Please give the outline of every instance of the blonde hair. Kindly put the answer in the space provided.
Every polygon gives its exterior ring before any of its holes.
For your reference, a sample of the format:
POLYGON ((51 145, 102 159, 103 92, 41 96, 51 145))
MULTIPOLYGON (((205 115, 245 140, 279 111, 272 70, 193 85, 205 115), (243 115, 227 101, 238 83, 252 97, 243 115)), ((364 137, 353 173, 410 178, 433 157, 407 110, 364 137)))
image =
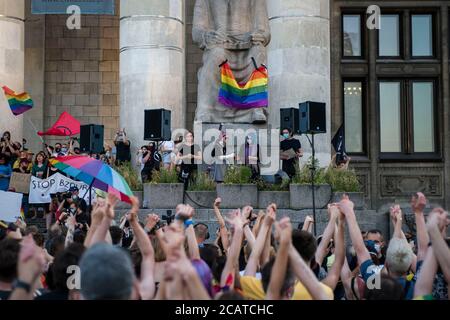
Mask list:
POLYGON ((412 263, 413 257, 413 253, 411 247, 405 239, 397 238, 393 237, 389 243, 386 255, 386 265, 390 273, 394 273, 398 275, 402 275, 406 273, 409 269, 412 263))

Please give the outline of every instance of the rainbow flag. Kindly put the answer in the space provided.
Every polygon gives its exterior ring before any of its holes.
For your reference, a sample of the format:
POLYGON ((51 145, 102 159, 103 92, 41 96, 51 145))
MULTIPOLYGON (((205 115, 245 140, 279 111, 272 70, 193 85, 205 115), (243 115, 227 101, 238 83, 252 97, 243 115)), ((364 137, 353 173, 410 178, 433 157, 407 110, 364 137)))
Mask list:
POLYGON ((17 94, 16 92, 5 86, 2 86, 3 89, 6 97, 10 106, 12 113, 16 116, 20 115, 33 108, 33 102, 29 94, 25 92, 23 93, 17 94))
POLYGON ((268 105, 268 72, 266 67, 262 66, 254 70, 249 80, 246 84, 239 84, 235 78, 228 62, 221 65, 221 86, 218 99, 221 104, 228 107, 239 109, 245 109, 267 107, 268 105))

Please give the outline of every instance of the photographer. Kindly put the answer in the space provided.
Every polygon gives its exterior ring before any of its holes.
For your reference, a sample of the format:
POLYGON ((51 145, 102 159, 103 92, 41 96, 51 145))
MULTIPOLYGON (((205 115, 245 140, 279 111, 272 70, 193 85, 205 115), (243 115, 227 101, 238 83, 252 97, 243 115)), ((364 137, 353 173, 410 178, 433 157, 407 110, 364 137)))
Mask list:
POLYGON ((77 204, 81 209, 82 211, 86 212, 88 208, 86 201, 83 198, 79 197, 79 191, 78 187, 74 186, 73 186, 69 188, 70 200, 71 204, 73 202, 77 204))
POLYGON ((128 139, 125 131, 125 127, 121 130, 117 131, 114 141, 114 143, 116 147, 116 159, 115 164, 118 165, 123 162, 127 162, 131 161, 131 143, 128 139))
POLYGON ((0 140, 0 154, 3 154, 7 156, 9 161, 13 162, 19 156, 21 145, 18 149, 17 147, 17 143, 15 144, 11 142, 11 135, 9 131, 5 131, 1 139, 0 140))

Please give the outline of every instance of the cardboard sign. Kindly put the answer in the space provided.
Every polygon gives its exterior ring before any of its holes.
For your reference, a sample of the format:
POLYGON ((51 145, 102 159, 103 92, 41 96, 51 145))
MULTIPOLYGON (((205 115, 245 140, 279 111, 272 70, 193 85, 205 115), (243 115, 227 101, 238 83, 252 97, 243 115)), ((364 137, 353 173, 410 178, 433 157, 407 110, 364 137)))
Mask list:
MULTIPOLYGON (((60 192, 67 192, 70 188, 74 186, 78 187, 79 191, 79 196, 83 198, 89 204, 89 187, 86 183, 73 180, 58 173, 46 179, 40 179, 35 177, 31 177, 31 181, 29 186, 30 190, 29 201, 30 204, 34 204, 51 203, 51 195, 60 192)), ((95 200, 95 189, 92 189, 91 194, 92 199, 95 200)))
POLYGON ((29 192, 30 186, 31 174, 27 174, 19 173, 14 172, 11 176, 10 180, 10 184, 9 187, 13 189, 14 189, 15 192, 24 194, 28 194, 29 192))
POLYGON ((19 193, 8 192, 0 191, 0 220, 7 222, 15 222, 17 218, 21 216, 21 208, 23 195, 19 193))

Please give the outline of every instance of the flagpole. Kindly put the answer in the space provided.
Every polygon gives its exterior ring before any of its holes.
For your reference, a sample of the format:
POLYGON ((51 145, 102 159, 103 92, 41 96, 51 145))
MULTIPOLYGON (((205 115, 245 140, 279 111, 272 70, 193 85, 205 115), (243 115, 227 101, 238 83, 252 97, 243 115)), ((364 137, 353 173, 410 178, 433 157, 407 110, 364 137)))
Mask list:
MULTIPOLYGON (((27 119, 35 131, 37 132, 39 131, 31 120, 31 119, 27 117, 27 119)), ((44 143, 44 139, 40 136, 38 135, 42 142, 43 143, 44 143)))

